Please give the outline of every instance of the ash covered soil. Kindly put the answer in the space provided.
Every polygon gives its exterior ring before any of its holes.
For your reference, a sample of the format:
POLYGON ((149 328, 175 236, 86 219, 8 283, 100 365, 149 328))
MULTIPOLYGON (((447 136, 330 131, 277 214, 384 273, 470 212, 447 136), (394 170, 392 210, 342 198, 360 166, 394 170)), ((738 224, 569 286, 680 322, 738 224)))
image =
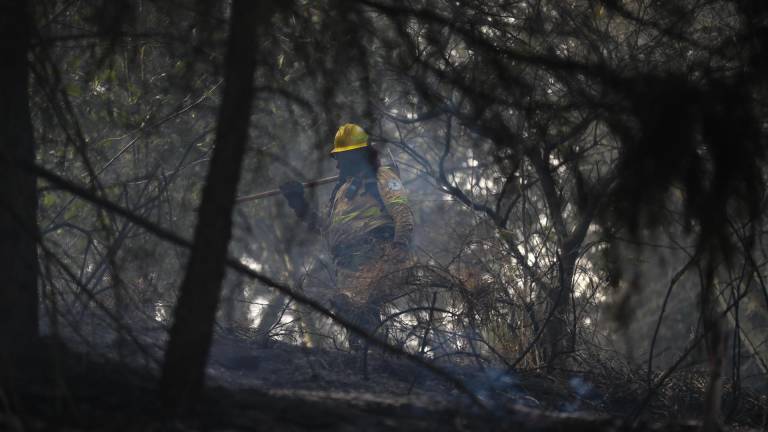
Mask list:
MULTIPOLYGON (((454 385, 425 368, 399 356, 370 349, 367 355, 336 349, 306 348, 288 344, 274 343, 267 347, 251 346, 245 351, 240 340, 222 338, 213 346, 208 371, 209 383, 232 389, 258 388, 269 394, 280 396, 293 396, 314 400, 336 400, 358 405, 370 404, 432 408, 471 408, 470 398, 454 385)), ((462 383, 487 406, 493 409, 500 409, 502 405, 515 405, 569 412, 588 410, 601 410, 601 400, 604 396, 583 377, 573 377, 565 382, 539 373, 508 373, 504 368, 480 363, 471 358, 436 361, 435 366, 447 371, 462 383)))
MULTIPOLYGON (((697 430, 702 382, 694 375, 669 382, 650 403, 637 423, 629 420, 647 388, 634 383, 633 377, 620 377, 605 369, 589 373, 526 371, 511 373, 500 367, 480 364, 470 357, 436 362, 440 367, 447 369, 484 403, 482 409, 450 383, 406 359, 372 350, 363 369, 363 355, 330 349, 313 349, 276 342, 264 348, 241 339, 222 337, 213 345, 208 370, 208 389, 203 400, 194 411, 177 420, 169 421, 156 396, 157 374, 98 356, 75 353, 57 343, 47 347, 47 354, 27 362, 28 369, 19 375, 23 391, 4 396, 4 410, 0 411, 0 430, 39 431, 47 430, 184 431, 293 430, 393 431, 414 430, 424 431, 515 430, 526 431, 697 430)), ((761 430, 768 412, 765 395, 742 393, 739 411, 729 419, 727 430, 761 430)))

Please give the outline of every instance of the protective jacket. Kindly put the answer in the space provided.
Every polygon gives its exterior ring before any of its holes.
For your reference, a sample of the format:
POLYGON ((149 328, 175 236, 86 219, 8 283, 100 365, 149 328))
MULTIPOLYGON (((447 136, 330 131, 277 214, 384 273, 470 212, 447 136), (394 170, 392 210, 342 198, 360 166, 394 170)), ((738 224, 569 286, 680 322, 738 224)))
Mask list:
POLYGON ((339 181, 331 194, 331 199, 325 217, 321 217, 316 211, 308 212, 305 219, 311 227, 323 234, 338 267, 353 270, 361 263, 378 258, 381 253, 381 248, 386 244, 396 244, 402 249, 407 249, 411 243, 414 226, 414 216, 408 204, 407 194, 399 177, 391 167, 383 166, 378 169, 376 175, 350 177, 339 181))
POLYGON ((410 245, 414 225, 413 217, 402 182, 390 167, 381 167, 375 178, 353 177, 339 184, 332 195, 328 215, 326 232, 330 248, 335 257, 344 253, 345 249, 354 248, 361 242, 365 242, 371 239, 394 242, 406 247, 410 245))
MULTIPOLYGON (((391 167, 379 167, 376 174, 361 175, 340 180, 332 192, 330 202, 324 217, 314 211, 307 211, 303 218, 310 226, 321 233, 326 240, 333 256, 336 269, 336 292, 332 301, 334 308, 371 333, 379 326, 379 313, 383 304, 391 297, 395 298, 407 281, 410 256, 408 252, 414 230, 414 218, 401 180, 391 167)), ((358 344, 357 338, 350 336, 350 346, 358 344)))

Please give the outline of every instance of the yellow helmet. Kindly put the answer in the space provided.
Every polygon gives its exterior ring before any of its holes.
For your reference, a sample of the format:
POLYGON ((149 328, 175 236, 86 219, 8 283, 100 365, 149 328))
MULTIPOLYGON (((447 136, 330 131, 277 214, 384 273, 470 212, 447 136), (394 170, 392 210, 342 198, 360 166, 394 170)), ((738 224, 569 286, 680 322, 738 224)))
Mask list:
POLYGON ((368 146, 368 135, 360 125, 349 123, 341 126, 336 133, 334 141, 334 147, 331 151, 331 154, 343 152, 362 148, 368 146))

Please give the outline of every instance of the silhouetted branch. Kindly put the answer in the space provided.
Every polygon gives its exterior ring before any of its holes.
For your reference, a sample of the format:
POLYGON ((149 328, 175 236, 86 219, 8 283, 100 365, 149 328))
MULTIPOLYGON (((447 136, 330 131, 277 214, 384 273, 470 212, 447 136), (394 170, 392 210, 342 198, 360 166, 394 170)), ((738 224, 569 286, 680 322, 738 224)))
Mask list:
MULTIPOLYGON (((372 345, 389 353, 404 357, 417 364, 426 368, 437 376, 450 383, 467 396, 479 407, 485 407, 482 401, 458 379, 448 372, 417 355, 412 354, 390 345, 384 341, 371 335, 364 329, 350 320, 333 312, 319 302, 301 293, 294 291, 288 286, 252 269, 245 264, 232 258, 227 258, 227 266, 232 269, 288 296, 298 303, 307 306, 367 340, 372 345)), ((161 239, 179 247, 190 249, 193 243, 179 236, 172 231, 157 225, 106 199, 102 198, 87 190, 37 165, 26 166, 26 169, 43 179, 104 209, 128 220, 137 225, 161 239)))

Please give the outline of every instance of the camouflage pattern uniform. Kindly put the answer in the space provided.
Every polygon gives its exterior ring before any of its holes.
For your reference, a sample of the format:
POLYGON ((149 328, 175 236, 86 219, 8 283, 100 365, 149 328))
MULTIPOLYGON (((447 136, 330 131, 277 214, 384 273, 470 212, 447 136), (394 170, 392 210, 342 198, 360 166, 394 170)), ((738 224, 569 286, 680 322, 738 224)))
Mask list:
POLYGON ((375 178, 351 177, 334 189, 326 218, 320 218, 316 213, 310 216, 310 224, 322 232, 330 248, 336 267, 336 278, 337 294, 333 301, 337 310, 369 331, 374 330, 379 322, 379 310, 388 298, 395 295, 404 282, 409 259, 408 249, 411 243, 414 224, 413 214, 408 204, 407 195, 401 181, 395 172, 389 167, 380 167, 375 178))
MULTIPOLYGON (((338 188, 331 203, 326 234, 337 268, 337 284, 339 292, 349 297, 354 304, 362 304, 387 295, 381 283, 396 277, 393 273, 399 273, 407 258, 393 248, 393 244, 399 244, 404 250, 410 246, 414 225, 412 211, 408 205, 407 196, 401 181, 392 169, 383 167, 378 170, 377 180, 362 181, 362 185, 355 185, 355 179, 350 179, 338 188)), ((391 280, 389 285, 396 282, 391 280)))

